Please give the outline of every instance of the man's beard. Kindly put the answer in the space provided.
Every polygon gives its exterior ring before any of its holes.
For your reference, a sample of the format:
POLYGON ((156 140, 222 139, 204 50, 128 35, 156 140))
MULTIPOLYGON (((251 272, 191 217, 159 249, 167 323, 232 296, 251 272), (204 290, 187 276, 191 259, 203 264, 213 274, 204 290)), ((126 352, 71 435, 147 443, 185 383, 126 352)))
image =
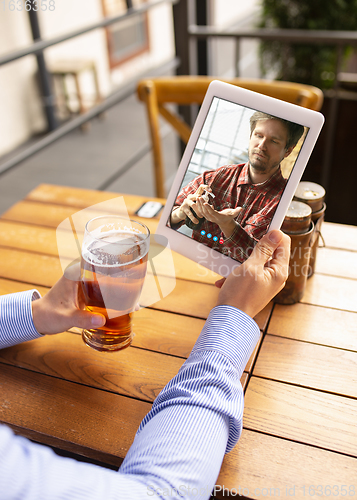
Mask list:
POLYGON ((268 169, 268 164, 269 158, 263 155, 263 158, 260 159, 260 158, 253 155, 258 152, 254 149, 249 155, 249 162, 252 167, 258 172, 262 173, 266 173, 268 169))
POLYGON ((276 169, 280 164, 280 162, 273 165, 269 165, 269 163, 270 157, 269 157, 254 149, 252 150, 254 151, 249 152, 248 159, 249 157, 249 163, 252 168, 258 173, 266 174, 272 172, 274 172, 276 169), (255 152, 263 156, 261 159, 258 157, 254 156, 255 152))

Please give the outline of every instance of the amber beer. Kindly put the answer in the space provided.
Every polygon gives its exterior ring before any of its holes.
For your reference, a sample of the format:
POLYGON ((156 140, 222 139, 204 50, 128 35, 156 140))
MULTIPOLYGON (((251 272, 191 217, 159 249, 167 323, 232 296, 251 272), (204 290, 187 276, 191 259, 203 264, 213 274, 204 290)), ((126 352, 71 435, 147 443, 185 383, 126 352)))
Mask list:
POLYGON ((114 216, 106 216, 93 219, 87 223, 82 249, 81 268, 81 284, 79 292, 87 310, 93 312, 100 313, 106 317, 106 324, 99 329, 83 330, 82 337, 87 345, 99 351, 117 351, 128 347, 132 340, 132 315, 140 296, 146 274, 149 245, 149 230, 141 223, 114 216))

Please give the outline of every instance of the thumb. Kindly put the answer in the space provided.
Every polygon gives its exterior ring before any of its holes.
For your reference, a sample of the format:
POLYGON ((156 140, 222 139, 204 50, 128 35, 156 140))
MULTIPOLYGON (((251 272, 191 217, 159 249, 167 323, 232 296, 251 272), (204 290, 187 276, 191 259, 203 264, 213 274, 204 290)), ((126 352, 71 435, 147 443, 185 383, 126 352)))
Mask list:
POLYGON ((74 326, 80 328, 89 329, 98 328, 103 327, 106 322, 105 316, 98 314, 91 313, 87 311, 82 310, 78 310, 73 317, 74 326))
POLYGON ((261 238, 261 239, 256 245, 250 257, 251 260, 256 260, 263 265, 271 259, 276 249, 279 245, 283 237, 283 233, 278 230, 272 230, 261 238))
POLYGON ((208 188, 208 185, 202 184, 201 184, 196 191, 195 195, 202 195, 204 191, 208 188))

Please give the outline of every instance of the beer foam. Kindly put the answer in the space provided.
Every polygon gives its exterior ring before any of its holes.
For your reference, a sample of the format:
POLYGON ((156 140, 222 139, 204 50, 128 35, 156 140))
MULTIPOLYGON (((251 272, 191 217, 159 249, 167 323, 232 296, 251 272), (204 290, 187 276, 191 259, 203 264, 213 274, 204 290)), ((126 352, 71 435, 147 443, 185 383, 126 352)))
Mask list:
POLYGON ((147 254, 150 245, 144 241, 145 235, 135 233, 131 230, 125 231, 121 230, 120 232, 116 231, 109 232, 104 235, 96 230, 95 240, 83 245, 82 257, 90 264, 94 264, 103 267, 120 267, 137 262, 147 254))

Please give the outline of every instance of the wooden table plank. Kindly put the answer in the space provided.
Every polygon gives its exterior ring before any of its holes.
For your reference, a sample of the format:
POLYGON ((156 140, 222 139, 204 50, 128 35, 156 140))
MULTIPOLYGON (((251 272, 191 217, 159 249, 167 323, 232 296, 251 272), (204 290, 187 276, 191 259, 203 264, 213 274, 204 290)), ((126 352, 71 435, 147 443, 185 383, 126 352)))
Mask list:
MULTIPOLYGON (((123 196, 125 197, 125 203, 127 208, 130 213, 134 213, 146 201, 154 200, 152 197, 146 197, 142 196, 94 190, 77 188, 57 185, 45 184, 41 184, 27 195, 25 199, 46 203, 73 206, 79 209, 87 207, 123 196)), ((157 198, 154 199, 164 204, 165 204, 166 200, 157 198)), ((110 208, 110 202, 106 205, 110 208)))
POLYGON ((193 346, 205 323, 204 319, 189 317, 179 314, 147 308, 143 308, 136 312, 133 317, 133 330, 135 334, 133 341, 133 345, 141 348, 187 358, 193 346))
POLYGON ((357 436, 356 432, 357 410, 357 400, 303 388, 279 382, 263 379, 253 376, 249 382, 245 397, 244 424, 245 428, 284 438, 352 456, 357 457, 357 436))
POLYGON ((332 248, 347 250, 357 251, 357 226, 324 222, 322 226, 322 233, 326 246, 332 248))
POLYGON ((269 324, 268 333, 284 337, 335 347, 357 351, 357 314, 355 313, 298 303, 290 306, 275 304, 273 314, 269 324))
POLYGON ((41 338, 14 346, 0 351, 0 358, 2 362, 80 384, 97 388, 146 401, 152 402, 162 389, 178 371, 185 359, 136 348, 129 348, 122 352, 104 353, 97 352, 84 344, 80 335, 66 332, 56 336, 48 335, 41 338))
MULTIPOLYGON (((67 219, 71 218, 78 233, 83 234, 85 226, 88 221, 95 217, 108 214, 128 216, 146 225, 152 234, 154 234, 158 225, 158 218, 147 218, 139 217, 130 212, 118 210, 114 206, 104 210, 103 207, 93 207, 78 209, 78 207, 45 204, 38 202, 23 200, 12 207, 1 216, 1 219, 10 222, 24 223, 30 226, 42 226, 55 229, 67 219)), ((68 223, 68 230, 72 226, 68 223)))
POLYGON ((254 375, 270 379, 277 380, 350 397, 357 398, 357 352, 353 352, 284 338, 266 334, 254 370, 254 375))
MULTIPOLYGON (((57 257, 60 252, 62 258, 76 260, 79 256, 78 247, 74 239, 72 232, 66 231, 60 231, 60 241, 61 245, 59 248, 57 238, 58 234, 54 229, 20 223, 16 223, 0 220, 0 245, 7 248, 14 248, 20 250, 24 250, 57 257)), ((197 264, 193 261, 175 252, 167 251, 162 252, 161 247, 152 240, 150 252, 155 266, 156 273, 168 276, 174 275, 183 279, 209 283, 214 284, 221 276, 197 264), (172 262, 174 266, 173 271, 172 262)))
MULTIPOLYGON (((133 321, 133 330, 135 334, 132 345, 140 348, 187 358, 191 351, 204 325, 205 321, 197 318, 194 318, 153 309, 145 308, 135 313, 133 321)), ((247 373, 251 372, 262 338, 262 333, 260 339, 249 360, 245 369, 247 373)))
MULTIPOLYGON (((135 334, 132 346, 148 350, 159 352, 183 358, 187 358, 205 322, 203 319, 196 318, 148 308, 144 308, 134 314, 133 325, 133 330, 135 334)), ((42 296, 49 290, 46 288, 0 278, 0 295, 5 294, 28 290, 35 288, 40 292, 42 296)), ((251 372, 256 357, 260 342, 260 340, 247 363, 246 372, 251 372)), ((268 305, 261 314, 256 319, 263 327, 267 320, 264 315, 270 313, 271 305, 268 305)), ((74 328, 73 332, 80 333, 79 329, 74 328)), ((247 380, 243 377, 244 385, 247 380)))
MULTIPOLYGON (((72 206, 78 209, 84 208, 94 204, 109 200, 122 195, 121 193, 105 192, 93 190, 51 185, 47 184, 42 184, 30 192, 26 199, 29 200, 49 204, 57 204, 63 206, 72 206)), ((324 222, 322 228, 322 233, 327 247, 357 251, 357 227, 326 222, 324 222)), ((126 205, 130 213, 134 213, 144 202, 153 199, 140 196, 125 194, 126 205)), ((164 204, 167 200, 159 200, 164 204)))
MULTIPOLYGON (((129 348, 122 352, 102 353, 89 348, 83 342, 80 335, 65 332, 58 335, 48 335, 38 339, 0 350, 0 362, 76 383, 152 403, 164 386, 177 374, 185 359, 133 347, 129 348)), ((242 379, 245 384, 247 373, 242 379)))
MULTIPOLYGON (((80 209, 98 203, 120 196, 120 193, 101 192, 92 190, 42 184, 29 193, 25 199, 48 204, 56 204, 64 206, 69 205, 80 209)), ((324 222, 322 228, 322 233, 327 247, 357 251, 357 227, 332 223, 324 222)), ((124 194, 129 213, 134 213, 140 206, 144 202, 150 199, 145 197, 124 194)), ((166 200, 160 200, 164 204, 166 200)))
POLYGON ((78 211, 78 207, 56 205, 54 204, 46 204, 39 202, 27 200, 21 200, 10 208, 4 213, 1 215, 1 219, 13 222, 21 222, 30 225, 34 225, 43 226, 51 228, 56 228, 63 221, 78 211))
MULTIPOLYGON (((4 214, 0 223, 0 241, 3 246, 9 246, 36 251, 53 255, 58 255, 55 231, 51 232, 50 228, 56 229, 59 224, 70 215, 76 213, 77 207, 64 207, 56 205, 46 205, 46 211, 42 203, 23 201, 17 204, 4 214), (40 226, 47 225, 48 229, 40 226)), ((357 252, 344 251, 326 248, 319 248, 316 263, 316 272, 330 275, 357 279, 357 252)), ((202 266, 197 267, 194 262, 173 251, 176 275, 185 279, 214 283, 220 276, 202 266)), ((155 232, 158 221, 134 217, 149 226, 151 231, 155 232)), ((83 227, 88 220, 98 212, 89 212, 82 214, 82 223, 83 227)), ((72 246, 69 241, 61 250, 62 254, 70 256, 72 246)), ((67 237, 72 241, 72 232, 67 237)), ((66 243, 65 237, 60 240, 66 243)))
POLYGON ((54 285, 62 275, 62 271, 59 260, 57 257, 18 250, 5 248, 0 248, 0 277, 3 278, 19 281, 26 283, 32 283, 34 287, 39 286, 50 287, 54 285))
POLYGON ((2 398, 0 409, 0 421, 9 425, 22 435, 48 445, 79 454, 110 464, 119 466, 131 445, 137 429, 142 419, 150 409, 151 404, 78 384, 0 363, 0 386, 2 398))
POLYGON ((42 296, 48 292, 49 288, 44 287, 36 286, 30 283, 25 283, 18 281, 12 281, 14 280, 0 278, 0 295, 15 293, 27 290, 36 289, 39 291, 42 296))
MULTIPOLYGON (((135 334, 132 345, 139 348, 168 354, 182 358, 187 358, 195 342, 205 323, 204 319, 196 318, 164 311, 147 308, 143 308, 136 312, 133 319, 133 330, 135 334)), ((35 288, 40 292, 42 296, 46 294, 49 289, 44 287, 0 278, 0 295, 27 290, 35 288)), ((258 344, 247 365, 247 371, 251 371, 258 347, 258 344)), ((260 315, 257 319, 263 327, 263 315, 260 315)), ((80 329, 73 329, 75 332, 80 333, 80 329)), ((266 306, 268 310, 272 306, 266 306)), ((52 337, 56 339, 60 337, 52 337)))
POLYGON ((244 371, 240 380, 242 385, 243 390, 245 391, 248 384, 249 378, 249 377, 248 373, 245 372, 244 371))
POLYGON ((357 312, 357 280, 352 280, 344 278, 314 274, 307 282, 305 292, 301 302, 307 304, 318 305, 334 309, 357 312))
POLYGON ((328 275, 349 278, 357 280, 357 252, 348 251, 326 248, 319 248, 317 252, 315 272, 328 275))
MULTIPOLYGON (((51 287, 61 277, 62 273, 58 258, 51 256, 32 253, 19 250, 4 248, 0 248, 0 277, 26 283, 33 283, 35 287, 38 286, 51 287)), ((175 291, 153 306, 160 309, 206 319, 210 310, 216 303, 219 291, 214 285, 210 285, 194 282, 190 282, 189 287, 187 281, 176 279, 176 284, 175 291), (200 300, 196 301, 199 296, 200 300)), ((144 305, 152 304, 153 291, 150 285, 146 289, 144 288, 142 297, 139 302, 144 305)), ((163 289, 167 286, 170 290, 174 286, 169 283, 173 280, 164 276, 159 278, 163 289)))
MULTIPOLYGON (((189 286, 187 281, 177 279, 175 288, 173 293, 169 294, 158 302, 151 305, 152 308, 195 317, 206 319, 211 309, 216 305, 219 291, 214 285, 202 283, 190 282, 189 286)), ((265 329, 268 322, 273 304, 270 303, 254 318, 261 330, 265 329)), ((151 302, 150 290, 146 294, 144 289, 140 300, 140 304, 145 305, 151 302)), ((169 288, 169 284, 164 285, 171 278, 162 277, 161 281, 164 286, 169 288)))
MULTIPOLYGON (((54 229, 37 226, 31 226, 27 224, 20 223, 16 223, 0 220, 0 243, 1 247, 12 248, 29 251, 52 256, 58 257, 58 250, 56 238, 56 232, 54 229)), ((70 245, 67 250, 63 249, 65 257, 71 257, 70 245)))
MULTIPOLYGON (((61 277, 62 273, 58 258, 51 256, 32 253, 14 249, 0 248, 0 277, 26 283, 31 283, 35 286, 51 287, 61 277)), ((219 291, 214 285, 209 285, 193 282, 188 286, 188 281, 176 279, 176 284, 175 291, 153 306, 160 309, 205 319, 209 313, 210 310, 216 303, 219 291)), ((149 286, 140 300, 140 304, 147 305, 152 303, 153 292, 150 286, 149 286)), ((160 282, 164 287, 166 282, 168 288, 173 288, 170 284, 172 278, 160 277, 160 282)))
MULTIPOLYGON (((341 485, 347 485, 347 492, 352 484, 357 491, 357 460, 347 456, 291 441, 244 429, 238 444, 224 459, 220 474, 216 482, 217 486, 217 498, 228 498, 227 490, 223 496, 223 485, 228 490, 232 490, 253 499, 274 498, 305 500, 309 498, 316 498, 312 486, 323 485, 323 496, 318 496, 318 498, 331 498, 333 494, 329 495, 327 485, 335 485, 334 498, 343 498, 341 485), (218 487, 222 489, 218 494, 218 487)), ((354 498, 354 495, 348 495, 344 498, 354 498)), ((237 494, 233 496, 238 498, 237 494)))

